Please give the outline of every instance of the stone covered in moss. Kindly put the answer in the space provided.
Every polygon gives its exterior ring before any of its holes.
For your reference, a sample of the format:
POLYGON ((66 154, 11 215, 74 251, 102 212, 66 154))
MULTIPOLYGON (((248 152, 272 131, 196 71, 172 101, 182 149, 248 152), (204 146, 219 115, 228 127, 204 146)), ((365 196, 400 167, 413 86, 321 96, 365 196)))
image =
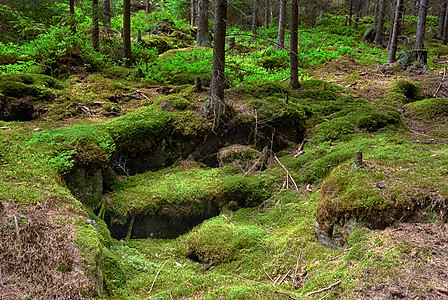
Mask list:
POLYGON ((418 100, 418 94, 419 90, 417 85, 411 82, 404 80, 400 80, 395 82, 393 86, 390 88, 391 92, 400 94, 404 95, 406 98, 405 104, 406 103, 412 102, 418 100))
POLYGON ((191 259, 212 265, 216 265, 221 263, 230 261, 236 258, 238 252, 244 249, 249 249, 262 241, 267 235, 266 231, 256 226, 235 226, 231 224, 223 218, 218 217, 210 220, 204 223, 200 226, 194 229, 187 239, 187 251, 186 255, 191 259))
POLYGON ((60 90, 64 88, 64 85, 59 81, 49 76, 38 74, 29 74, 25 73, 20 75, 10 74, 0 76, 0 91, 3 95, 17 98, 21 98, 29 96, 31 100, 44 100, 49 101, 53 100, 56 94, 55 90, 60 90))
POLYGON ((418 117, 428 120, 438 117, 443 117, 448 116, 448 98, 430 98, 411 103, 407 105, 407 108, 414 114, 418 117))

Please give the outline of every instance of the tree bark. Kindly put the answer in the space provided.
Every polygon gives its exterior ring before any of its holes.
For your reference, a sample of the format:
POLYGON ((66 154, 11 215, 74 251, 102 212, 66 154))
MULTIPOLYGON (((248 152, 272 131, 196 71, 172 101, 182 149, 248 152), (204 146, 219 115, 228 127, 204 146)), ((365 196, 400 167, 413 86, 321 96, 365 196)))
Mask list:
MULTIPOLYGON (((197 11, 196 9, 195 0, 191 0, 190 15, 191 13, 190 18, 190 25, 193 26, 195 25, 196 17, 196 11, 197 11)), ((199 12, 199 8, 198 6, 198 10, 199 12)))
POLYGON ((286 10, 287 0, 281 0, 280 2, 279 21, 278 40, 277 38, 276 50, 278 50, 284 48, 285 28, 286 10))
POLYGON ((207 114, 213 116, 215 125, 219 120, 221 116, 225 111, 224 93, 225 81, 224 71, 225 69, 225 49, 226 33, 227 11, 227 7, 228 5, 227 0, 215 0, 215 20, 213 46, 213 66, 212 71, 211 94, 211 101, 210 110, 207 114))
POLYGON ((353 8, 353 0, 350 0, 349 13, 349 25, 351 28, 352 24, 353 8))
POLYGON ((445 45, 448 43, 448 4, 446 7, 445 14, 445 18, 443 28, 442 40, 442 44, 445 45))
POLYGON ((375 37, 374 42, 375 44, 380 45, 381 45, 383 37, 384 23, 384 0, 379 0, 378 6, 377 17, 377 24, 376 28, 377 28, 375 37))
POLYGON ((196 46, 210 46, 210 44, 208 22, 209 0, 199 0, 198 7, 198 29, 197 33, 196 46))
POLYGON ((105 26, 110 26, 111 20, 111 13, 110 0, 104 0, 102 1, 103 9, 103 22, 105 26))
POLYGON ((403 7, 403 0, 397 0, 397 2, 394 20, 393 27, 393 29, 390 41, 390 48, 389 55, 387 61, 387 63, 391 63, 395 61, 397 49, 397 41, 400 30, 402 17, 403 7))
POLYGON ((75 2, 74 0, 70 0, 69 3, 70 21, 70 25, 72 33, 74 33, 76 32, 75 19, 74 21, 75 13, 75 2))
POLYGON ((94 51, 99 51, 99 11, 98 0, 92 0, 92 21, 93 25, 92 32, 92 42, 94 51))
POLYGON ((291 30, 290 53, 290 83, 289 85, 291 89, 298 89, 300 85, 298 79, 298 54, 297 56, 298 48, 298 0, 292 0, 291 13, 291 30))
POLYGON ((257 33, 258 23, 258 18, 259 4, 259 0, 254 0, 253 10, 252 21, 251 32, 252 30, 252 36, 251 43, 253 43, 255 41, 257 33))
POLYGON ((415 50, 420 50, 424 48, 424 40, 426 28, 426 24, 428 7, 428 0, 420 0, 419 16, 418 17, 417 30, 416 37, 415 50))
POLYGON ((145 0, 145 10, 146 14, 150 14, 150 10, 151 6, 149 2, 149 0, 145 0))
POLYGON ((131 67, 132 63, 131 54, 132 56, 131 49, 131 24, 130 11, 131 5, 130 0, 124 0, 123 3, 123 47, 124 53, 125 67, 127 68, 131 67))
POLYGON ((354 30, 357 30, 359 25, 359 21, 361 17, 362 7, 362 0, 357 0, 356 5, 356 11, 354 23, 354 30))
POLYGON ((442 0, 441 7, 439 15, 438 25, 438 29, 435 36, 436 38, 441 39, 443 38, 444 26, 446 15, 446 10, 448 2, 447 0, 442 0))

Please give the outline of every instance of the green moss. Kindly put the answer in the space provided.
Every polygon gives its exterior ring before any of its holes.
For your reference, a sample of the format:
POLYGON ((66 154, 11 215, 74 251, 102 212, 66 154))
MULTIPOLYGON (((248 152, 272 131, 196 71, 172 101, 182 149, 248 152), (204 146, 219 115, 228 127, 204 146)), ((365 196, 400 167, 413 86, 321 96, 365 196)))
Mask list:
POLYGON ((254 84, 241 84, 236 87, 235 90, 247 96, 252 97, 256 99, 261 99, 266 97, 278 95, 278 94, 283 95, 288 94, 288 89, 282 85, 270 82, 262 82, 254 84))
POLYGON ((230 261, 236 258, 239 251, 252 247, 261 241, 266 235, 265 231, 255 226, 234 226, 221 217, 218 217, 207 221, 200 226, 193 230, 187 239, 187 256, 195 258, 202 262, 214 265, 230 261))
POLYGON ((9 74, 0 76, 0 91, 3 95, 20 98, 23 97, 30 96, 32 100, 38 100, 42 99, 47 100, 52 100, 56 95, 56 90, 60 90, 64 88, 64 85, 59 81, 51 77, 45 75, 22 73, 24 74, 15 75, 9 74))
POLYGON ((104 249, 103 254, 103 258, 101 262, 101 267, 103 271, 104 281, 104 287, 105 291, 109 294, 113 294, 116 289, 124 286, 126 282, 126 278, 125 274, 122 269, 121 264, 117 259, 116 256, 111 253, 108 249, 104 249))
POLYGON ((380 112, 372 109, 364 108, 365 109, 360 109, 347 115, 347 119, 354 125, 358 128, 367 130, 368 131, 375 131, 388 125, 389 124, 396 124, 400 121, 400 117, 398 113, 394 111, 390 111, 380 112))
POLYGON ((421 118, 429 120, 439 116, 446 116, 448 113, 448 98, 429 98, 431 99, 426 99, 407 104, 407 107, 417 116, 421 118))
POLYGON ((411 82, 403 80, 397 80, 393 85, 390 90, 392 92, 404 95, 406 99, 405 103, 413 102, 413 101, 417 100, 418 96, 419 89, 418 89, 417 85, 411 82))
POLYGON ((335 118, 328 122, 323 123, 318 127, 316 129, 312 137, 311 141, 318 144, 327 141, 345 140, 350 139, 352 135, 356 133, 355 128, 347 119, 346 117, 338 117, 340 118, 335 118))

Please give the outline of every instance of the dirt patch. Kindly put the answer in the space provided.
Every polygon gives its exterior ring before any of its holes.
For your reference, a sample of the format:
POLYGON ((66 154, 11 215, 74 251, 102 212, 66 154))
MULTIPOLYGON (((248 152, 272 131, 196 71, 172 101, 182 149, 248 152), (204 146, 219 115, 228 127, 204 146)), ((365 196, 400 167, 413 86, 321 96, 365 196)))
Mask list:
POLYGON ((74 230, 73 225, 62 225, 63 220, 57 213, 49 208, 56 207, 56 203, 47 203, 46 205, 26 206, 10 202, 3 202, 3 208, 0 213, 0 299, 81 299, 91 294, 93 287, 87 277, 81 269, 80 257, 76 247, 73 242, 74 230))
POLYGON ((354 292, 354 299, 448 299, 447 295, 437 289, 448 289, 448 224, 440 224, 402 223, 396 226, 377 233, 368 247, 374 255, 383 255, 387 252, 396 249, 395 253, 398 264, 387 271, 371 268, 365 270, 364 279, 359 281, 359 285, 354 292), (379 247, 378 243, 383 243, 379 247))

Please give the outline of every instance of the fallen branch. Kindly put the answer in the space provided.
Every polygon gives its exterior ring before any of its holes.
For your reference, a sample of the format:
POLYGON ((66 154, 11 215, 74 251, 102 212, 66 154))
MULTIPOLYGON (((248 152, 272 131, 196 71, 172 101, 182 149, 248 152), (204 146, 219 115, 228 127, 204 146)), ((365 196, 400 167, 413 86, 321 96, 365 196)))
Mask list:
POLYGON ((323 288, 319 290, 307 293, 306 296, 309 296, 315 294, 320 293, 327 290, 331 289, 342 282, 342 280, 337 281, 339 282, 334 283, 329 286, 325 288, 323 288))
POLYGON ((149 291, 148 290, 148 294, 150 294, 153 288, 157 278, 163 268, 167 262, 166 260, 158 271, 153 281, 149 291))
POLYGON ((288 182, 290 178, 293 183, 297 192, 299 192, 298 186, 297 185, 292 176, 288 170, 278 159, 275 155, 273 156, 277 163, 285 170, 287 174, 286 186, 287 190, 289 187, 288 182))
POLYGON ((288 271, 283 277, 277 284, 278 285, 280 285, 289 274, 291 271, 292 270, 288 270, 288 271))
POLYGON ((441 293, 448 295, 448 289, 439 287, 435 287, 434 289, 441 293))

